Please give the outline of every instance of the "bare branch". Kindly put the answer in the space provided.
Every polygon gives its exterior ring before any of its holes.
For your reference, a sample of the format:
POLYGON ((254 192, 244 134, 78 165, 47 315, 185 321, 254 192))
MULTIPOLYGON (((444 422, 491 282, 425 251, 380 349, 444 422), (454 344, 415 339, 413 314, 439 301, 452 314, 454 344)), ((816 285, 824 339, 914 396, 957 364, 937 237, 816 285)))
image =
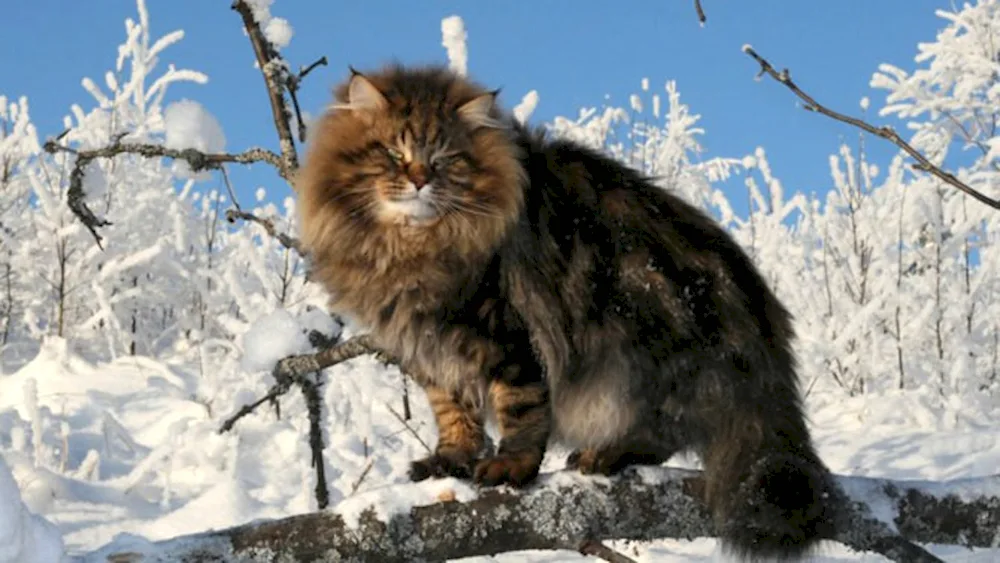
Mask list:
POLYGON ((299 240, 283 232, 277 230, 272 219, 262 218, 257 216, 252 213, 243 211, 238 209, 228 209, 226 212, 226 219, 231 223, 235 223, 237 219, 246 220, 261 225, 270 236, 277 239, 284 247, 297 252, 301 255, 305 257, 305 252, 299 240))
POLYGON ((328 63, 326 56, 324 56, 305 67, 300 69, 299 73, 295 76, 295 80, 296 84, 300 83, 309 73, 319 66, 326 66, 328 63))
POLYGON ((702 7, 700 0, 694 0, 695 7, 697 14, 699 22, 702 26, 706 23, 707 19, 706 15, 702 7))
POLYGON ((290 123, 291 117, 284 95, 288 72, 287 64, 274 47, 264 35, 248 3, 243 0, 235 0, 231 7, 240 14, 255 54, 256 59, 264 80, 272 110, 273 121, 279 138, 283 176, 295 187, 290 178, 299 165, 290 123))
POLYGON ((755 52, 753 48, 747 45, 742 49, 760 65, 760 75, 766 74, 789 89, 805 103, 804 108, 824 115, 838 121, 851 125, 871 134, 889 141, 911 156, 916 162, 914 168, 927 172, 981 202, 1000 211, 1000 200, 993 199, 969 186, 960 180, 952 173, 942 170, 916 149, 909 144, 890 126, 876 127, 862 120, 839 113, 820 104, 796 85, 792 80, 788 68, 778 72, 768 61, 755 52))
POLYGON ((249 164, 263 162, 274 166, 283 177, 288 180, 281 169, 281 157, 273 152, 259 147, 253 147, 240 153, 207 153, 194 149, 172 149, 159 144, 139 143, 116 143, 97 149, 77 150, 51 140, 46 142, 44 148, 48 153, 69 152, 77 155, 79 159, 84 159, 88 162, 96 158, 112 158, 121 154, 135 154, 150 158, 162 157, 186 161, 194 172, 212 169, 218 169, 226 163, 249 164))
POLYGON ((223 422, 218 433, 229 432, 238 420, 251 413, 262 404, 274 400, 288 392, 294 383, 301 386, 317 385, 307 378, 307 374, 319 372, 326 368, 347 360, 370 353, 377 354, 382 353, 374 347, 369 335, 362 335, 339 343, 333 344, 317 353, 287 357, 279 361, 274 368, 272 373, 275 379, 275 383, 266 395, 249 405, 245 405, 235 414, 223 422))
POLYGON ((385 405, 388 410, 423 447, 428 453, 432 453, 433 451, 427 443, 423 440, 419 434, 409 423, 406 419, 402 416, 390 405, 387 402, 385 405))
POLYGON ((302 117, 301 111, 297 97, 297 92, 302 80, 313 70, 319 66, 327 66, 327 58, 324 56, 306 67, 301 69, 297 75, 287 74, 286 87, 292 101, 298 127, 299 139, 300 142, 305 142, 306 138, 306 126, 302 117))
POLYGON ((90 210, 85 201, 86 196, 83 186, 86 167, 96 158, 111 158, 123 154, 134 154, 150 158, 169 158, 186 161, 194 172, 210 169, 222 169, 222 165, 226 163, 248 164, 258 162, 266 162, 276 167, 282 176, 289 180, 281 166, 281 158, 276 154, 263 148, 255 147, 239 153, 206 153, 193 149, 171 149, 162 145, 142 143, 123 143, 119 140, 108 146, 96 149, 77 150, 58 143, 56 139, 50 139, 43 145, 47 153, 67 152, 75 154, 76 158, 70 176, 70 183, 67 196, 68 204, 71 210, 89 230, 100 248, 102 239, 96 229, 113 224, 105 219, 99 218, 90 210))
MULTIPOLYGON (((465 502, 447 500, 396 514, 381 521, 372 507, 362 514, 357 526, 350 525, 333 509, 168 540, 142 549, 131 561, 145 563, 162 561, 230 563, 365 560, 388 562, 449 559, 533 549, 564 549, 576 551, 588 543, 617 539, 644 540, 671 538, 715 537, 718 533, 697 491, 705 489, 700 471, 648 467, 628 470, 611 480, 563 474, 541 476, 535 484, 524 489, 502 488, 484 489, 475 499, 465 502)), ((919 483, 856 477, 837 477, 848 496, 842 512, 842 530, 831 539, 859 551, 875 551, 894 561, 925 563, 942 561, 913 542, 955 544, 971 547, 991 547, 1000 518, 1000 498, 973 495, 974 490, 995 490, 999 477, 939 483, 919 483)), ((82 558, 84 563, 104 562, 114 553, 105 549, 82 558)), ((396 484, 401 498, 422 484, 396 484)))
POLYGON ((311 462, 317 477, 315 493, 319 509, 325 509, 329 503, 329 495, 325 474, 325 464, 323 456, 324 444, 322 434, 322 399, 319 391, 321 371, 327 367, 367 353, 380 353, 372 346, 369 336, 365 335, 338 344, 334 344, 315 354, 288 357, 278 362, 273 371, 275 383, 267 394, 251 404, 243 406, 232 416, 225 420, 218 430, 220 434, 230 431, 238 420, 252 413, 261 405, 268 402, 277 404, 277 399, 288 392, 293 385, 298 385, 305 399, 310 424, 309 433, 309 442, 312 455, 311 462), (314 378, 310 378, 308 374, 315 374, 314 378))
POLYGON ((274 372, 276 377, 284 377, 295 378, 307 373, 317 372, 344 361, 366 354, 381 354, 375 346, 371 336, 367 335, 357 336, 314 354, 292 356, 285 358, 278 362, 274 372))

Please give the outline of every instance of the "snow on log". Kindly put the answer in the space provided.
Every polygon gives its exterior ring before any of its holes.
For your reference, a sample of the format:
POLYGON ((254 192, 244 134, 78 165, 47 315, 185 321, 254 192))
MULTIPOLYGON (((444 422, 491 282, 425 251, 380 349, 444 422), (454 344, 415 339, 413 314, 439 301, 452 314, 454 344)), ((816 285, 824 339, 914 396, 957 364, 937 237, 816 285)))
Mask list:
MULTIPOLYGON (((380 561, 434 561, 531 549, 578 549, 584 542, 617 539, 695 538, 715 536, 714 527, 698 496, 702 484, 700 472, 667 468, 632 468, 616 478, 584 477, 572 471, 543 475, 535 485, 521 490, 503 487, 483 490, 464 501, 445 494, 447 500, 425 505, 399 507, 398 498, 420 498, 407 489, 427 487, 428 483, 404 484, 392 487, 395 513, 379 515, 375 505, 364 510, 357 519, 338 513, 338 508, 269 521, 260 521, 228 529, 192 535, 126 549, 112 544, 83 558, 83 562, 158 563, 169 561, 188 563, 380 561)), ((845 516, 849 524, 834 540, 860 551, 878 552, 895 561, 920 562, 940 560, 912 542, 957 544, 972 547, 994 546, 1000 525, 999 477, 937 483, 897 481, 857 477, 837 477, 856 509, 845 516)))

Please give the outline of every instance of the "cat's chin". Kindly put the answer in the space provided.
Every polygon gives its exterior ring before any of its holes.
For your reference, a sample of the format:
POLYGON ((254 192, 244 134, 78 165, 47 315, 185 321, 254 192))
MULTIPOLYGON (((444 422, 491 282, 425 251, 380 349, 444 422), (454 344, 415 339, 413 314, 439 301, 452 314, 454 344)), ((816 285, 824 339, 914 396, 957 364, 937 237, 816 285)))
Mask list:
POLYGON ((386 201, 382 202, 381 216, 385 222, 399 225, 420 227, 434 225, 440 218, 440 213, 429 203, 420 199, 415 198, 401 201, 386 201))

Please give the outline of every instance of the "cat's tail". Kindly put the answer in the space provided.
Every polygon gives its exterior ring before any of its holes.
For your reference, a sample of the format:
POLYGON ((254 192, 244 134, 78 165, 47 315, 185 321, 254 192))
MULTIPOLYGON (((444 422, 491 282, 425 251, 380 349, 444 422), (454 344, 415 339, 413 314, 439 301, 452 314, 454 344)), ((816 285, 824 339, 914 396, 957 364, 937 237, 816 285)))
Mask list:
POLYGON ((803 424, 793 418, 789 429, 774 425, 774 412, 761 416, 738 416, 730 419, 725 429, 709 446, 705 458, 706 498, 719 531, 723 552, 745 561, 794 561, 806 556, 821 539, 832 537, 837 528, 843 500, 842 493, 825 466, 814 452, 803 424))

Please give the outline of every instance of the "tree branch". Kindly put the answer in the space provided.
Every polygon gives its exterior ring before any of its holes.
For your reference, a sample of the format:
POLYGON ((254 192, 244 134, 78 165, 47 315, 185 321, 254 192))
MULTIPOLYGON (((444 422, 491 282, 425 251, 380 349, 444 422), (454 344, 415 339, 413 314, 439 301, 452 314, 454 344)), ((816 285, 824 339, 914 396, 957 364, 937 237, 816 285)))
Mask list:
POLYGON ((909 155, 916 161, 915 168, 929 173, 977 200, 995 209, 1000 210, 1000 200, 993 199, 964 183, 953 174, 943 170, 934 164, 920 152, 909 144, 892 128, 888 126, 876 127, 862 120, 839 113, 820 104, 796 85, 792 80, 788 68, 778 72, 768 61, 755 52, 751 45, 745 45, 742 50, 760 65, 760 75, 766 74, 789 89, 805 103, 804 108, 858 128, 875 136, 885 139, 894 144, 909 155))
POLYGON ((223 422, 218 433, 225 433, 232 429, 237 421, 255 411, 260 405, 274 400, 288 392, 292 385, 306 386, 317 385, 306 377, 309 373, 317 373, 328 367, 359 356, 371 353, 382 354, 374 346, 369 335, 361 335, 339 343, 335 343, 316 353, 286 357, 277 363, 272 372, 275 383, 265 395, 253 403, 243 406, 232 416, 223 422))
POLYGON ((233 163, 248 164, 256 162, 265 162, 275 166, 284 178, 284 173, 281 167, 281 159, 277 154, 262 148, 254 147, 240 153, 206 153, 193 149, 172 149, 158 144, 116 142, 108 146, 96 149, 77 150, 50 139, 44 145, 45 151, 51 154, 62 152, 75 154, 76 158, 70 176, 70 183, 67 195, 68 205, 73 213, 89 230, 100 248, 102 238, 96 229, 113 224, 105 219, 97 217, 85 203, 86 196, 83 186, 86 167, 96 158, 111 158, 123 154, 134 154, 150 158, 164 157, 186 161, 194 172, 210 169, 220 169, 224 163, 233 163))
MULTIPOLYGON (((291 116, 284 95, 288 72, 287 64, 274 47, 266 38, 253 15, 252 8, 243 0, 235 0, 231 8, 239 13, 254 51, 257 62, 262 74, 268 94, 274 123, 279 139, 281 155, 281 168, 288 180, 299 166, 297 153, 291 129, 291 116)), ((288 181, 294 188, 294 182, 288 181)))
POLYGON ((695 7, 699 22, 702 26, 706 23, 707 19, 706 15, 701 4, 701 0, 694 0, 695 7))
POLYGON ((283 232, 277 230, 272 219, 258 217, 252 213, 243 211, 238 209, 228 209, 226 212, 226 219, 231 223, 235 223, 237 219, 249 221, 260 225, 264 228, 268 235, 276 239, 286 248, 298 252, 300 256, 305 256, 306 254, 299 240, 283 232))
POLYGON ((328 62, 326 57, 324 56, 306 67, 300 69, 299 73, 296 75, 287 74, 286 87, 294 107, 300 142, 306 142, 306 126, 303 120, 297 96, 297 92, 302 81, 312 70, 319 66, 326 66, 328 62))
MULTIPOLYGON (((532 549, 565 549, 577 551, 589 543, 615 539, 646 540, 668 538, 714 537, 717 531, 697 494, 703 487, 701 472, 668 468, 633 468, 612 479, 586 477, 567 471, 541 477, 537 483, 524 489, 500 488, 485 489, 474 499, 466 502, 448 501, 416 507, 384 519, 372 507, 363 512, 356 527, 345 522, 335 509, 158 542, 129 560, 138 563, 163 561, 228 563, 235 562, 375 560, 383 562, 448 559, 532 549)), ((940 483, 895 481, 860 477, 837 477, 850 499, 843 531, 831 539, 859 551, 873 551, 899 562, 938 562, 942 561, 912 542, 957 544, 972 547, 992 547, 1000 519, 1000 498, 969 491, 995 491, 1000 483, 1000 476, 940 483)), ((399 498, 428 496, 419 483, 397 485, 399 498)), ((113 546, 84 557, 84 563, 104 562, 112 552, 113 546)))
MULTIPOLYGON (((265 396, 252 403, 243 406, 233 415, 224 421, 218 430, 220 434, 230 431, 240 419, 252 413, 263 403, 273 403, 277 406, 277 399, 287 393, 293 385, 297 385, 305 398, 310 425, 309 432, 309 442, 312 455, 311 463, 315 470, 317 479, 315 493, 319 510, 325 509, 329 503, 329 495, 325 474, 325 463, 323 457, 324 444, 322 436, 322 399, 319 392, 321 371, 330 366, 367 353, 381 354, 372 344, 370 336, 364 335, 340 343, 326 342, 327 347, 316 354, 290 356, 279 361, 272 372, 275 383, 265 396), (310 378, 308 374, 315 374, 315 378, 310 378)), ((325 340, 325 335, 310 335, 313 340, 325 340)))

